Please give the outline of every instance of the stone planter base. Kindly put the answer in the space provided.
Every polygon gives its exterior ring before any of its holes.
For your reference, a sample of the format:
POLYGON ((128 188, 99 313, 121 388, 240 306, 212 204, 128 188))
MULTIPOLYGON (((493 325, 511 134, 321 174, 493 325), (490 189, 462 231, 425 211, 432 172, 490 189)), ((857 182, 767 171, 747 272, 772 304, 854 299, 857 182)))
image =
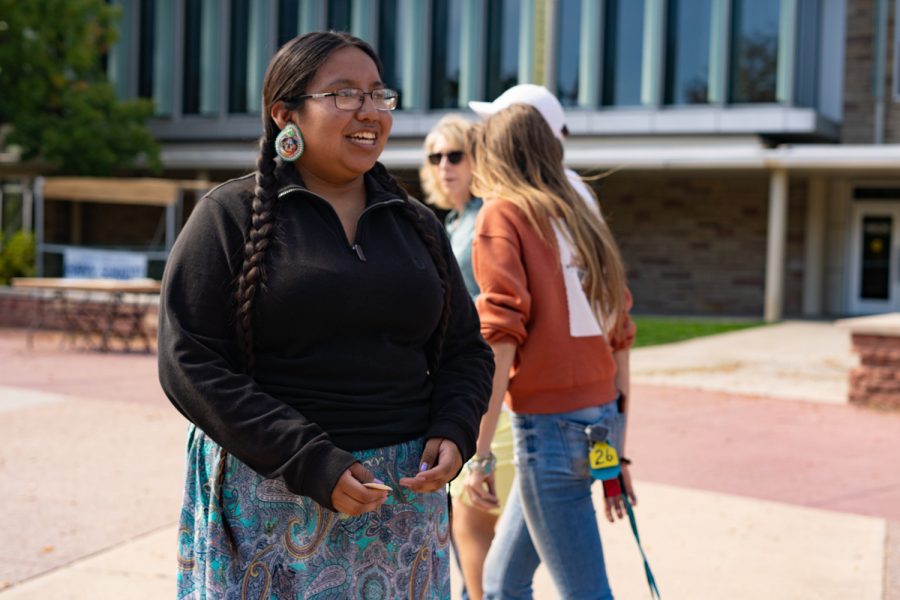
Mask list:
POLYGON ((884 409, 900 410, 900 313, 841 320, 838 325, 851 331, 853 350, 860 356, 860 365, 851 372, 849 399, 850 403, 884 409))

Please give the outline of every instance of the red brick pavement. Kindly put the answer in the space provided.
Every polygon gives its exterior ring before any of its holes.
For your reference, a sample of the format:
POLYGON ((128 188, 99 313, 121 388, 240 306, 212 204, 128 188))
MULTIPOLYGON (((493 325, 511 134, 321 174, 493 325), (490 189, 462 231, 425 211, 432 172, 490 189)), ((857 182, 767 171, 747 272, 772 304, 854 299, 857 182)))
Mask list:
MULTIPOLYGON (((0 387, 50 392, 71 397, 75 402, 8 409, 0 423, 0 497, 0 539, 19 541, 0 561, 0 581, 17 581, 132 538, 136 532, 172 525, 177 519, 184 423, 158 388, 155 355, 101 353, 61 349, 56 337, 40 335, 31 351, 26 347, 24 331, 0 329, 0 387)), ((842 405, 834 405, 635 385, 628 446, 636 479, 878 517, 900 523, 900 414, 842 405)))

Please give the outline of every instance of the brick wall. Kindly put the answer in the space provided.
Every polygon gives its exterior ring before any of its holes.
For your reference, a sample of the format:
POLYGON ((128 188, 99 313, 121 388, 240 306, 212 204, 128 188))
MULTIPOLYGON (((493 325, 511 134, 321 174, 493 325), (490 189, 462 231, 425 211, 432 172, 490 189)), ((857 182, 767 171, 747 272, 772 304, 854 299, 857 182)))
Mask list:
MULTIPOLYGON (((761 316, 763 311, 769 178, 767 174, 659 174, 619 172, 595 185, 624 256, 638 312, 649 314, 697 314, 761 316)), ((806 181, 795 177, 790 186, 785 292, 785 315, 800 315, 802 306, 803 255, 806 181)), ((103 212, 102 205, 97 205, 99 212, 84 213, 85 228, 93 239, 127 235, 153 223, 159 217, 149 212, 138 211, 129 216, 103 212)), ((403 171, 396 174, 414 196, 419 191, 416 173, 403 171)), ((5 311, 0 295, 0 316, 5 311)))
POLYGON ((888 336, 852 334, 853 349, 860 356, 860 364, 851 373, 849 399, 851 403, 880 408, 900 409, 900 337, 888 336))
MULTIPOLYGON (((41 329, 50 330, 65 330, 67 326, 65 318, 59 307, 59 303, 49 295, 36 295, 30 291, 0 286, 0 327, 13 327, 20 328, 37 326, 41 329)), ((150 336, 155 338, 158 313, 158 301, 153 300, 146 312, 144 323, 150 336)), ((87 301, 92 306, 98 306, 96 301, 87 301)))
MULTIPOLYGON (((595 185, 606 215, 621 247, 635 299, 635 312, 650 314, 696 314, 760 316, 763 312, 769 178, 763 174, 716 175, 712 176, 617 173, 595 185)), ((803 230, 805 223, 805 180, 796 180, 790 186, 785 292, 785 314, 800 314, 803 270, 803 230)))
MULTIPOLYGON (((844 143, 872 143, 874 134, 874 105, 873 86, 876 24, 875 17, 877 8, 875 0, 847 0, 846 37, 844 75, 844 109, 841 138, 844 143)), ((888 19, 887 42, 885 52, 885 142, 892 143, 900 142, 900 104, 893 99, 893 82, 895 2, 888 1, 888 19)))

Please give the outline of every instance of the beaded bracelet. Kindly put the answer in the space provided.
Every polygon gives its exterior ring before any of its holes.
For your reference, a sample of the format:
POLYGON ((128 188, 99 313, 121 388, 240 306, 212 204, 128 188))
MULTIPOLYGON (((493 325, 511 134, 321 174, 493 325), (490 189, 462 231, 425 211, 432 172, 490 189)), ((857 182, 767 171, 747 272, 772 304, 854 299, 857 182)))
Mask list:
POLYGON ((476 471, 488 475, 495 471, 497 459, 492 451, 488 456, 483 456, 477 455, 472 457, 465 465, 469 472, 476 471))

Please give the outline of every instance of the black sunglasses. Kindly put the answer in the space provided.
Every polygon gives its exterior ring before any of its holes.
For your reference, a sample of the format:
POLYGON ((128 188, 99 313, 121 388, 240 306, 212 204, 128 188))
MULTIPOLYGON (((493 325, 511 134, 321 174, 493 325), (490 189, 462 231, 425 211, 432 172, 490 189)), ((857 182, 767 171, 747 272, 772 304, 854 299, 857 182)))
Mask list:
POLYGON ((462 160, 464 156, 464 151, 452 151, 445 154, 439 153, 432 153, 427 156, 428 160, 431 164, 436 166, 440 164, 442 157, 446 156, 447 160, 454 165, 459 164, 462 160))

